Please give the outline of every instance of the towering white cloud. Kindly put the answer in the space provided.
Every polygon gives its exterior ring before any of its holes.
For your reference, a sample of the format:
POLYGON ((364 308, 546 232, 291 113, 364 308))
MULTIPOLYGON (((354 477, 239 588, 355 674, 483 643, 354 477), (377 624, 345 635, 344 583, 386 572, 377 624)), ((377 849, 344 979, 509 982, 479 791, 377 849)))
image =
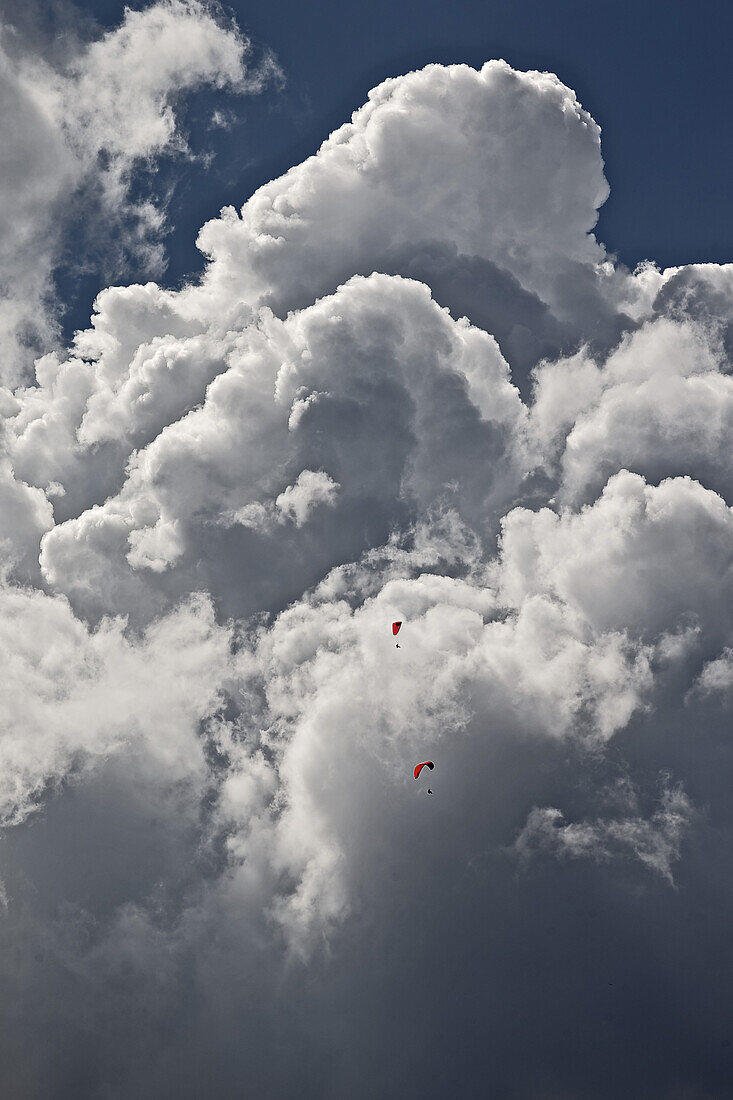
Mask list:
POLYGON ((330 292, 351 275, 405 262, 426 243, 450 245, 461 255, 490 260, 557 311, 559 317, 576 316, 581 296, 586 309, 604 287, 611 298, 632 294, 590 232, 608 192, 600 152, 599 128, 568 89, 551 73, 517 73, 503 61, 491 61, 478 72, 466 66, 433 67, 382 83, 350 122, 333 133, 314 157, 258 191, 238 213, 230 207, 201 230, 198 246, 212 259, 201 292, 217 309, 240 298, 269 304, 278 313, 310 303, 316 295, 330 292))

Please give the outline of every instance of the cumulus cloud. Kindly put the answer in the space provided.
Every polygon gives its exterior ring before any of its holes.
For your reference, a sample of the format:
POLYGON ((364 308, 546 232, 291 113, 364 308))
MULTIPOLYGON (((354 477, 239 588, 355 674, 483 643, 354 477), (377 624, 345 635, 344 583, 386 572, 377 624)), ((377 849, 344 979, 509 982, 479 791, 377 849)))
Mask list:
POLYGON ((217 695, 226 674, 229 635, 226 628, 217 628, 210 603, 204 598, 194 599, 151 626, 140 639, 126 637, 124 621, 107 620, 92 633, 74 616, 66 600, 31 589, 2 588, 2 648, 6 658, 2 710, 3 714, 1 815, 4 822, 18 823, 30 812, 48 784, 56 785, 118 752, 144 752, 170 783, 198 778, 203 770, 202 745, 198 736, 198 722, 216 709, 217 695))
MULTIPOLYGON (((525 860, 537 852, 544 851, 563 858, 611 859, 615 853, 626 851, 672 883, 671 863, 679 858, 682 838, 693 817, 692 805, 681 787, 670 787, 668 777, 664 777, 659 806, 649 818, 630 816, 566 823, 562 811, 551 807, 533 808, 514 845, 516 852, 525 860)), ((632 791, 626 793, 624 810, 638 809, 636 793, 632 791)))
MULTIPOLYGON (((384 82, 315 155, 201 229, 205 274, 177 291, 150 283, 103 290, 88 329, 36 359, 34 379, 2 389, 0 653, 5 663, 0 808, 5 823, 0 965, 13 1007, 0 1040, 9 1092, 108 1095, 200 1096, 202 1066, 212 1069, 217 1094, 298 1096, 471 1095, 479 1078, 502 1096, 613 1096, 699 1087, 719 1096, 727 1067, 706 1047, 730 990, 706 954, 727 951, 733 762, 724 703, 731 692, 733 523, 728 442, 733 286, 727 267, 625 270, 592 235, 606 193, 598 126, 558 78, 493 62, 480 69, 435 66, 384 82), (599 1025, 614 987, 629 991, 609 1033, 599 1025), (415 760, 434 758, 430 799, 411 775, 415 760), (589 1060, 566 1057, 567 1034, 580 1035, 589 1060), (672 1052, 667 1035, 680 1012, 686 1039, 672 1052), (46 1054, 21 1060, 33 1034, 46 1054), (681 976, 678 951, 694 960, 681 976), (402 620, 398 649, 389 624, 402 620)), ((97 197, 121 199, 142 225, 128 186, 132 167, 177 145, 172 95, 205 81, 239 90, 264 78, 246 71, 246 41, 204 5, 172 1, 134 12, 67 69, 37 82, 70 189, 104 149, 97 197), (90 107, 89 82, 103 90, 90 107)), ((55 237, 32 270, 46 287, 55 237)), ((39 197, 30 220, 36 233, 47 201, 39 197)), ((17 86, 30 62, 10 66, 17 86)))
MULTIPOLYGON (((188 590, 192 571, 200 568, 202 542, 220 544, 220 551, 207 553, 212 571, 207 583, 224 598, 236 594, 217 571, 235 551, 252 591, 278 583, 285 553, 299 556, 296 575, 305 567, 300 592, 336 563, 357 557, 371 544, 386 540, 391 526, 442 500, 457 500, 457 509, 482 527, 491 522, 493 502, 512 499, 526 465, 524 428, 527 415, 494 339, 463 320, 455 322, 420 283, 375 274, 366 279, 356 277, 334 294, 281 321, 268 310, 230 342, 225 368, 209 385, 202 405, 163 429, 148 446, 132 454, 121 491, 55 528, 42 547, 42 565, 48 580, 89 612, 147 611, 156 605, 149 572, 171 572, 171 584, 188 590), (292 513, 296 522, 284 539, 263 521, 269 509, 283 519, 292 513), (307 525, 303 521, 320 494, 332 507, 313 511, 307 525), (337 496, 319 478, 319 474, 340 486, 337 496), (305 538, 311 549, 307 555, 299 552, 305 538)), ((240 584, 238 594, 247 599, 250 593, 240 584)), ((154 388, 150 409, 161 396, 154 388)))
POLYGON ((597 502, 578 511, 513 509, 503 521, 504 573, 500 575, 506 602, 517 605, 546 590, 579 612, 595 629, 624 629, 634 636, 650 638, 675 632, 694 622, 712 642, 730 632, 728 586, 731 581, 731 561, 733 513, 721 497, 690 478, 668 478, 657 486, 647 485, 641 476, 624 470, 610 478, 597 502))
POLYGON ((706 663, 701 672, 693 688, 704 694, 720 693, 724 698, 729 698, 733 684, 733 649, 726 647, 720 656, 706 663))
POLYGON ((609 476, 621 468, 631 469, 654 481, 676 474, 688 474, 730 499, 732 486, 727 440, 730 430, 731 381, 719 326, 665 316, 647 322, 636 332, 628 334, 600 367, 586 352, 536 369, 533 423, 540 447, 553 458, 559 453, 561 499, 576 503, 594 499, 609 476), (571 405, 563 402, 561 394, 572 391, 571 405))
POLYGON ((293 485, 287 487, 275 500, 275 506, 284 519, 290 519, 299 527, 305 523, 310 512, 320 504, 333 505, 340 485, 322 471, 303 470, 293 485))
POLYGON ((3 98, 2 144, 5 151, 0 181, 2 204, 0 271, 2 298, 0 318, 5 380, 17 383, 32 363, 33 354, 55 342, 57 313, 53 279, 70 227, 81 237, 84 222, 95 218, 97 235, 104 234, 108 263, 116 249, 119 257, 110 265, 123 272, 128 255, 153 274, 161 274, 165 260, 159 237, 165 221, 164 207, 154 199, 136 196, 132 186, 135 171, 152 168, 161 156, 188 152, 176 121, 175 105, 183 95, 205 84, 242 92, 257 92, 276 68, 272 59, 248 69, 249 44, 235 26, 227 25, 213 7, 195 0, 161 0, 140 11, 126 10, 123 22, 55 67, 39 55, 16 49, 11 25, 0 27, 0 92, 3 98))
POLYGON ((278 310, 297 307, 330 290, 392 247, 446 240, 461 253, 491 260, 515 276, 529 290, 548 293, 556 305, 558 268, 602 264, 606 254, 590 233, 609 190, 602 172, 598 127, 565 86, 549 73, 517 73, 504 62, 493 61, 477 72, 467 66, 433 67, 382 83, 349 122, 331 135, 317 154, 282 178, 261 188, 238 214, 232 207, 202 229, 199 244, 212 259, 204 288, 221 302, 234 271, 249 300, 266 301, 278 310), (527 169, 529 150, 543 164, 544 178, 527 169))

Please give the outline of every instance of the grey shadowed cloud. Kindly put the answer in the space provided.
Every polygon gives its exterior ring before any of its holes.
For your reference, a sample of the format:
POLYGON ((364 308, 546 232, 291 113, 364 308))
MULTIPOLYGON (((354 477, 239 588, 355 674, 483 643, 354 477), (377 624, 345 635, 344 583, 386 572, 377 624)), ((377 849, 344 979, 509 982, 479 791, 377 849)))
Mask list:
MULTIPOLYGON (((198 241, 209 261, 201 279, 174 291, 150 283, 103 290, 87 330, 36 360, 33 382, 11 371, 1 393, 2 653, 0 972, 4 989, 0 1051, 2 1091, 11 1096, 310 1097, 722 1097, 730 1094, 731 746, 733 521, 728 440, 730 275, 726 267, 626 271, 592 234, 606 194, 598 127, 558 78, 492 62, 480 69, 435 66, 384 82, 314 156, 202 228, 198 241), (416 759, 435 759, 431 799, 411 776, 416 759), (403 621, 398 652, 389 624, 403 621)), ((241 86, 243 39, 202 4, 156 3, 80 54, 72 88, 55 75, 56 101, 88 106, 85 79, 112 90, 83 132, 96 150, 112 114, 124 157, 159 154, 174 139, 167 94, 203 79, 241 86), (158 35, 148 100, 110 76, 140 62, 141 25, 158 35), (196 24, 211 37, 181 72, 179 34, 196 24)), ((98 189, 124 187, 125 169, 115 160, 96 168, 98 189)), ((48 201, 27 196, 29 236, 45 231, 48 201)), ((49 273, 50 250, 27 269, 39 288, 49 273)))

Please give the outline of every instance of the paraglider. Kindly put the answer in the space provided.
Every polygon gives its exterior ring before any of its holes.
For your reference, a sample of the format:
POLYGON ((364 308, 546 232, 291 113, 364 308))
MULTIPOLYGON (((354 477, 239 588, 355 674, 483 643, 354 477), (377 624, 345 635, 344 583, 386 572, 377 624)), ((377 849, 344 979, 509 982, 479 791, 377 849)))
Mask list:
MULTIPOLYGON (((415 765, 414 772, 414 777, 417 781, 421 772, 425 767, 429 770, 434 770, 434 761, 426 760, 415 765)), ((432 788, 427 788, 427 794, 432 795, 433 793, 432 788)))
MULTIPOLYGON (((397 635, 402 625, 402 621, 394 621, 392 624, 392 628, 393 636, 397 635)), ((396 644, 396 648, 400 648, 399 644, 396 644)))

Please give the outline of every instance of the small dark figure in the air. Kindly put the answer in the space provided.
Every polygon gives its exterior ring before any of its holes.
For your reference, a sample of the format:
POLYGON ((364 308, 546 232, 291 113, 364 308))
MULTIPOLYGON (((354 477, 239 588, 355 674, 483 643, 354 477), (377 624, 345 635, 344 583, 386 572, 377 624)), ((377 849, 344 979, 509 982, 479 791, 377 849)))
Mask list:
POLYGON ((432 795, 433 793, 431 789, 429 788, 428 787, 427 793, 428 795, 432 795))
POLYGON ((398 649, 401 648, 399 644, 396 644, 396 648, 398 649))

